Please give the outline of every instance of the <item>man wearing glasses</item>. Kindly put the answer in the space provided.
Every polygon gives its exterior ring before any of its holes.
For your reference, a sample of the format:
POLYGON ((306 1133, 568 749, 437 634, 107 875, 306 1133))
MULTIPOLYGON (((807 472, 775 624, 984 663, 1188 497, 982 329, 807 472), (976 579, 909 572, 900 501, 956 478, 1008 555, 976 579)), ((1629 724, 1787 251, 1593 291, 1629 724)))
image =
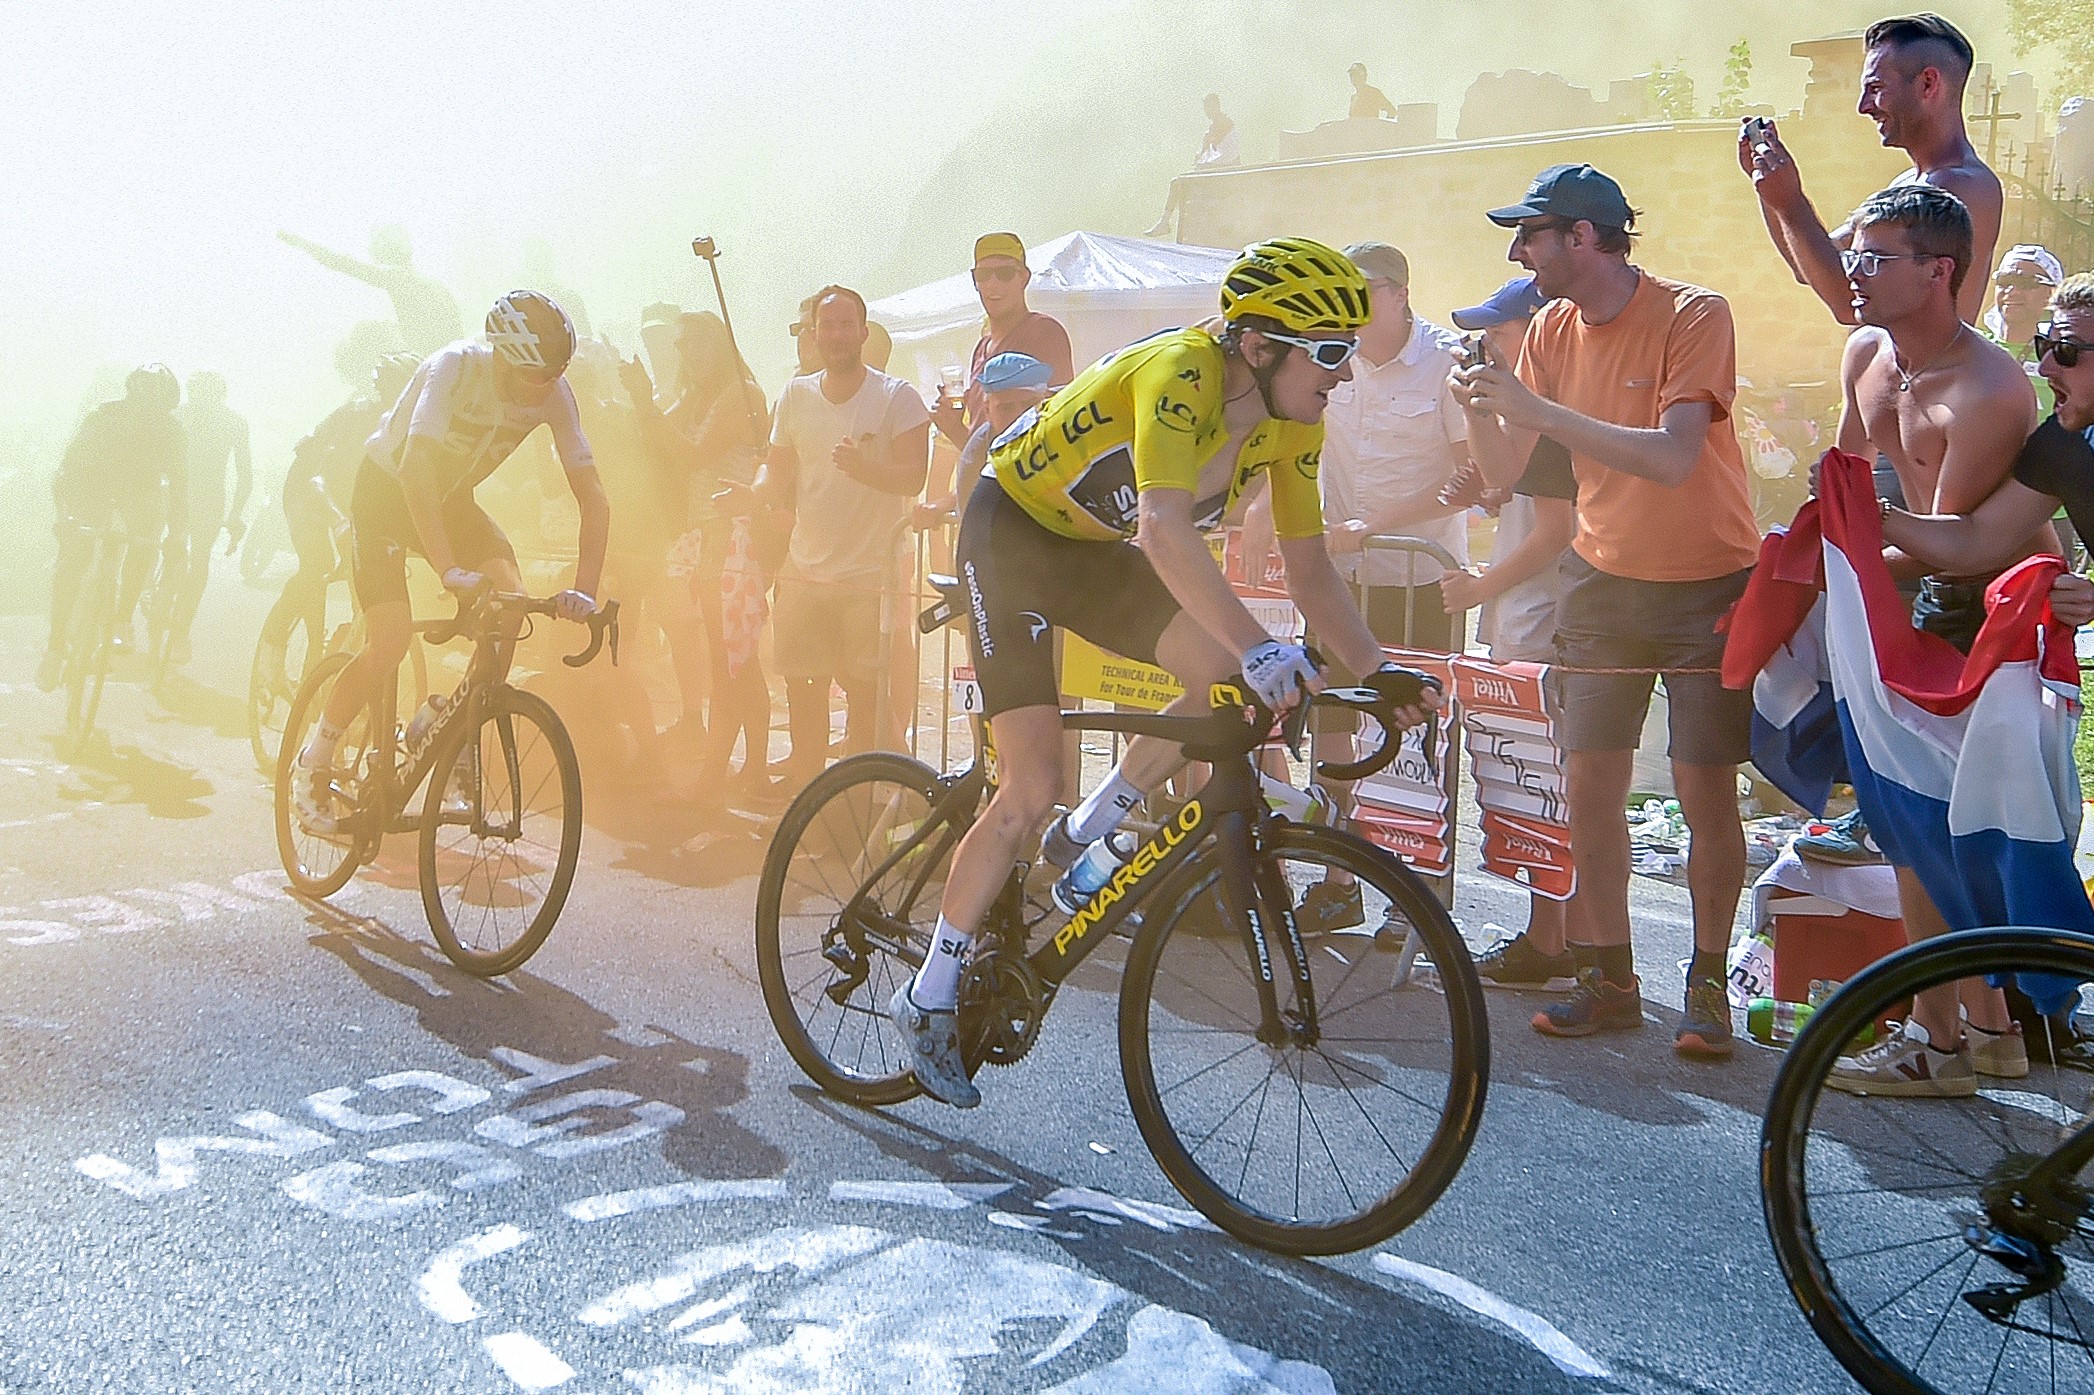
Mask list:
POLYGON ((1736 794, 1736 766, 1750 757, 1751 696, 1724 689, 1718 674, 1724 643, 1714 626, 1742 593, 1760 547, 1731 409, 1736 390, 1735 332, 1729 305, 1714 292, 1655 276, 1629 262, 1635 215, 1618 183, 1589 165, 1557 165, 1540 173, 1522 200, 1487 216, 1515 233, 1507 257, 1530 270, 1546 303, 1526 332, 1516 366, 1494 361, 1454 372, 1455 393, 1470 410, 1470 449, 1493 488, 1515 485, 1543 435, 1572 452, 1578 532, 1561 565, 1566 588, 1557 616, 1555 682, 1582 922, 1593 943, 1571 945, 1579 988, 1533 1018, 1535 1030, 1560 1037, 1639 1028, 1643 1017, 1627 918, 1630 851, 1623 811, 1655 672, 1665 674, 1673 778, 1692 836, 1688 873, 1696 944, 1674 1050, 1691 1057, 1724 1058, 1734 1050, 1723 963, 1746 865, 1736 794))
MULTIPOLYGON (((2036 398, 2018 362, 1962 320, 1958 301, 1974 263, 1972 219, 1961 201, 1943 189, 1913 183, 1886 190, 1867 199, 1849 220, 1854 241, 1841 255, 1859 328, 1850 337, 1841 363, 1844 405, 1837 445, 1855 455, 1888 457, 1907 501, 1928 501, 1930 514, 1964 514, 2010 485, 2014 463, 2037 422, 2036 398)), ((1971 1095, 1979 1075, 2015 1079, 2028 1073, 2027 1047, 2000 991, 1972 981, 1919 995, 1910 1020, 1877 1046, 1838 1065, 1828 1081, 1836 1087, 1886 1095, 1971 1095)), ((2057 546, 2044 509, 1986 560, 1910 554, 1898 544, 1903 531, 1887 524, 1885 560, 1893 576, 1920 579, 1912 621, 1967 653, 1985 619, 1985 585, 2003 566, 2057 546)), ((1894 865, 1902 916, 1911 942, 1945 933, 1947 924, 1912 867, 1894 865)))
POLYGON ((974 348, 969 367, 963 405, 951 402, 941 393, 932 417, 940 432, 957 447, 963 447, 973 432, 988 420, 986 393, 979 380, 988 360, 1003 353, 1023 354, 1048 365, 1050 387, 1066 385, 1073 376, 1072 349, 1066 330, 1056 318, 1031 310, 1026 299, 1031 277, 1022 241, 1014 233, 994 232, 976 239, 972 278, 986 317, 985 329, 974 348))

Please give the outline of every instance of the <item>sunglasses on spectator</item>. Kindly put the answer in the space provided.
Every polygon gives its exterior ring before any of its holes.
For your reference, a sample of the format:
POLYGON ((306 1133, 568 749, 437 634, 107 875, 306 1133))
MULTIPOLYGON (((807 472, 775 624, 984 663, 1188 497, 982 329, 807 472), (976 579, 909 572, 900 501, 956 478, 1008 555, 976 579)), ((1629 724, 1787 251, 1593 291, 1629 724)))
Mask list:
POLYGON ((999 282, 1007 282, 1015 280, 1019 276, 1020 268, 1016 265, 1002 265, 991 267, 977 267, 973 269, 972 278, 976 285, 980 285, 986 280, 993 280, 999 282))
POLYGON ((2054 335, 2048 331, 2055 327, 2047 325, 2032 337, 2032 345, 2039 364, 2045 357, 2054 357, 2060 368, 2071 369, 2077 366, 2083 351, 2094 350, 2094 344, 2054 335))
POLYGON ((1858 274, 1867 279, 1877 275, 1886 263, 1897 261, 1915 261, 1941 259, 1944 254, 1889 254, 1872 251, 1843 250, 1839 255, 1843 271, 1850 276, 1858 274))
POLYGON ((2001 289, 2045 290, 2053 289, 2052 284, 2035 276, 2021 275, 2010 275, 1997 278, 1996 285, 2001 289))
POLYGON ((1269 331, 1263 331, 1266 338, 1302 349, 1316 366, 1327 371, 1335 371, 1344 366, 1357 351, 1357 341, 1350 339, 1315 339, 1300 337, 1269 331))

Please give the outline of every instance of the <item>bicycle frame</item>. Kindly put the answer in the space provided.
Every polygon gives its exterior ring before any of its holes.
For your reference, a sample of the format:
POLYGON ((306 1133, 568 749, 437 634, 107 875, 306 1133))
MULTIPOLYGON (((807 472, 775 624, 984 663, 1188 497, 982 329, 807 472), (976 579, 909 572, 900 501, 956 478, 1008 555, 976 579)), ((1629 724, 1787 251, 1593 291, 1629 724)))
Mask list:
MULTIPOLYGON (((1305 946, 1290 912, 1277 915, 1285 931, 1280 942, 1296 992, 1299 1020, 1290 1026, 1281 1016, 1266 918, 1257 908, 1291 906, 1283 888, 1255 885, 1250 871, 1257 830, 1272 819, 1249 754, 1256 747, 1234 732, 1229 746, 1186 743, 1187 758, 1212 763, 1212 776, 1199 792, 1153 833, 1075 915, 1025 958, 1052 996, 1069 976, 1161 887, 1167 886, 1210 842, 1220 845, 1223 900, 1254 966, 1261 1005, 1260 1039, 1272 1044, 1297 1035, 1313 1043, 1317 1030, 1316 1011, 1305 946)), ((882 932, 890 952, 913 966, 924 957, 910 945, 906 919, 932 874, 965 833, 991 780, 979 762, 945 782, 923 826, 867 875, 838 922, 882 932), (868 910, 865 895, 895 866, 935 841, 905 895, 898 919, 868 910)), ((1061 713, 1064 730, 1113 731, 1183 740, 1188 719, 1154 714, 1077 711, 1061 713)), ((1000 895, 988 922, 1023 943, 1022 875, 1014 871, 1000 895)), ((1216 697, 1242 698, 1229 685, 1218 685, 1216 697)), ((1224 711, 1217 726, 1236 724, 1232 715, 1224 711)))

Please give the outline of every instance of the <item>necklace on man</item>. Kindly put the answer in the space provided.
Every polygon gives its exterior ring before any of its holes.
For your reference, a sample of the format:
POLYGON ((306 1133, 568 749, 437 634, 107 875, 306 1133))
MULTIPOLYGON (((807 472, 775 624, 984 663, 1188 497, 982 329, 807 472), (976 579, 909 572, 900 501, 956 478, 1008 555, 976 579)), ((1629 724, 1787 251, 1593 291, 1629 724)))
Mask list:
POLYGON ((1944 346, 1917 368, 1908 371, 1899 364, 1897 350, 1893 342, 1893 365, 1899 379, 1899 392, 1908 394, 1912 391, 1913 383, 1949 352, 1961 339, 1968 328, 1968 324, 1959 324, 1958 330, 1944 346))

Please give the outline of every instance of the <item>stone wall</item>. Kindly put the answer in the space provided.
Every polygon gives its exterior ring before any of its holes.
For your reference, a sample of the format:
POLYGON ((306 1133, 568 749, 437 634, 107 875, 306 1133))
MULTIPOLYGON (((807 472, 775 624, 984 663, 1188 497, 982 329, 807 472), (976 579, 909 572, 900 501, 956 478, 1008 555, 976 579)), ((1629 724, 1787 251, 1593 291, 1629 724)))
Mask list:
MULTIPOLYGON (((1309 235, 1339 244, 1373 237, 1403 247, 1413 264, 1413 298, 1422 313, 1442 321, 1453 307, 1476 303, 1519 269, 1505 261, 1509 235, 1484 220, 1484 210, 1517 201, 1536 172, 1554 163, 1588 161, 1618 179, 1643 216, 1635 260, 1656 274, 1706 285, 1730 299, 1739 328, 1740 373, 1760 387, 1835 382, 1844 333, 1813 294, 1797 284, 1770 242, 1748 179, 1737 166, 1735 121, 1700 121, 1622 126, 1443 144, 1419 149, 1291 161, 1187 177, 1179 237, 1184 242, 1229 248, 1282 232, 1309 235)), ((1833 224, 1907 165, 1901 152, 1881 149, 1868 122, 1830 101, 1781 125, 1819 211, 1833 224)))

